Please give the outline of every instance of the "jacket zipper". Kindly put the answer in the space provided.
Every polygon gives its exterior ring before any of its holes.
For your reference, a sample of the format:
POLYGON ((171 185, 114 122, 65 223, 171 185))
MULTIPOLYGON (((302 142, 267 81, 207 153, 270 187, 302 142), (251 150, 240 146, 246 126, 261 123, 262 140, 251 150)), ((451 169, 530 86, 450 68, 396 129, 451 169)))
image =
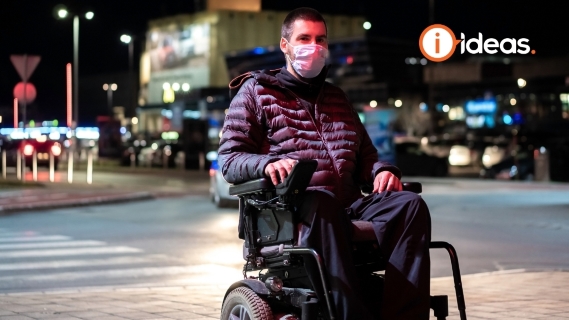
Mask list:
MULTIPOLYGON (((317 134, 318 134, 326 149, 329 157, 333 165, 333 167, 336 173, 336 186, 341 187, 339 182, 340 176, 339 170, 336 162, 331 155, 330 149, 329 149, 327 144, 321 132, 320 128, 315 119, 316 115, 316 111, 317 105, 319 101, 324 88, 321 89, 319 94, 314 105, 314 117, 312 114, 302 103, 300 98, 293 92, 289 88, 284 88, 287 90, 294 96, 297 101, 308 113, 315 126, 317 134)), ((325 86, 325 84, 322 85, 325 86)))

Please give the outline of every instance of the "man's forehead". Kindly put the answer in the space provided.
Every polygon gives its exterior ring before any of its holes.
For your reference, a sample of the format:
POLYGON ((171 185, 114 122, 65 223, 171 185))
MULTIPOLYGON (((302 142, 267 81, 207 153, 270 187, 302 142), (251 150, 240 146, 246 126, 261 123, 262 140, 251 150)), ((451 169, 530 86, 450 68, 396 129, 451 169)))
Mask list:
POLYGON ((292 37, 296 37, 298 35, 303 34, 317 36, 326 36, 326 27, 323 21, 314 21, 298 19, 294 21, 292 31, 292 37))

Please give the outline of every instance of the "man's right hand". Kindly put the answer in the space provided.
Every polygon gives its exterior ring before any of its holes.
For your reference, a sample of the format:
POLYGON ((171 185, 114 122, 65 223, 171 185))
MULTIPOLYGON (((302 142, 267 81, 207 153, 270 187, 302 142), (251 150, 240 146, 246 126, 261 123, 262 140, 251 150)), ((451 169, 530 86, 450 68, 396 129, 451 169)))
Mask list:
POLYGON ((270 178, 272 182, 275 186, 284 180, 292 170, 293 166, 299 161, 291 159, 284 159, 268 164, 265 168, 265 172, 266 176, 270 178))

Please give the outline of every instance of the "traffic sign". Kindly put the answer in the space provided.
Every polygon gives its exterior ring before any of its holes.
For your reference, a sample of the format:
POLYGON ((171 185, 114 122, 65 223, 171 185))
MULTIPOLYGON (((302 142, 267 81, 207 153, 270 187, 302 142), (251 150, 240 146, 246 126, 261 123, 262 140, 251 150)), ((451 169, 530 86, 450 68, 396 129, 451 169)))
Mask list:
POLYGON ((27 81, 31 76, 33 72, 41 60, 41 56, 29 55, 10 55, 10 59, 21 78, 23 82, 27 82, 27 81))

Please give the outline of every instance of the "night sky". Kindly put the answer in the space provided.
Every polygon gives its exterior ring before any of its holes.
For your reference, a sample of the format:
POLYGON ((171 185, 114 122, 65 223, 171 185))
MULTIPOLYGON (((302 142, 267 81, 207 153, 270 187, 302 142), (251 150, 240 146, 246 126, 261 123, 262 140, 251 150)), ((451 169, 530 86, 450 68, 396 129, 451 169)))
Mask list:
MULTIPOLYGON (((10 54, 26 54, 42 55, 42 60, 30 80, 37 87, 38 95, 35 104, 47 113, 57 114, 56 110, 63 110, 65 103, 65 64, 73 60, 72 19, 59 21, 54 18, 53 9, 57 4, 65 4, 70 10, 95 11, 95 18, 90 21, 82 20, 80 24, 80 75, 91 75, 105 73, 124 72, 128 70, 128 47, 119 41, 120 34, 127 33, 138 35, 142 41, 148 20, 180 13, 194 13, 194 4, 193 0, 181 1, 165 0, 161 1, 91 0, 3 0, 0 9, 0 107, 10 106, 13 100, 12 89, 20 79, 9 59, 10 54)), ((529 38, 531 48, 537 50, 537 56, 565 55, 569 57, 569 14, 563 5, 563 1, 463 0, 435 0, 435 22, 447 25, 458 35, 463 31, 468 38, 476 37, 480 31, 485 38, 529 38)), ((339 1, 333 0, 262 0, 263 9, 287 11, 300 6, 310 6, 324 13, 338 14, 343 13, 363 15, 373 24, 369 32, 375 35, 417 41, 422 31, 428 24, 428 0, 400 0, 396 1, 362 0, 339 1)), ((140 52, 141 41, 135 43, 135 59, 140 52)))

